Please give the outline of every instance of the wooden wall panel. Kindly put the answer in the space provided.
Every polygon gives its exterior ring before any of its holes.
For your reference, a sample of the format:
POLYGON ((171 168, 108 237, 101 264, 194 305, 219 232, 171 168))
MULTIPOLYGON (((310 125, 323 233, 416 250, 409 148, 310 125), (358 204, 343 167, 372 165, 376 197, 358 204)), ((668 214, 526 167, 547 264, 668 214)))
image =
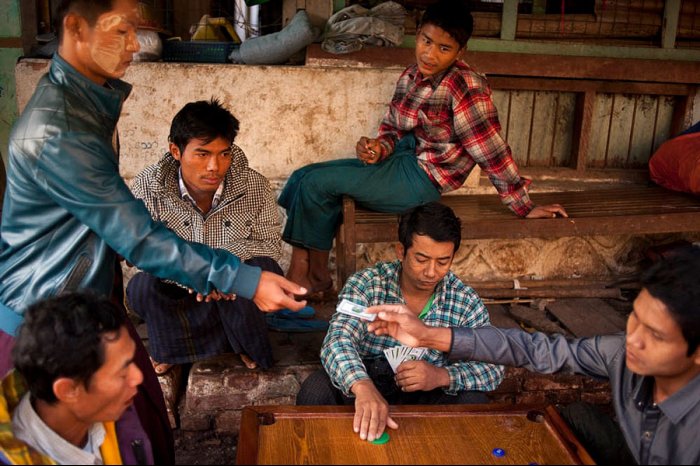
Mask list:
POLYGON ((657 117, 656 132, 654 138, 654 152, 664 142, 672 137, 671 130, 674 108, 676 103, 676 99, 672 97, 666 97, 664 96, 659 98, 658 114, 657 117))
POLYGON ((592 122, 591 138, 589 149, 588 160, 586 166, 589 168, 601 168, 605 167, 606 158, 609 135, 609 129, 612 113, 613 94, 600 94, 597 95, 592 122))
POLYGON ((533 115, 532 130, 530 133, 530 140, 527 166, 532 167, 541 167, 556 166, 553 161, 553 156, 552 151, 555 135, 558 131, 556 114, 557 110, 557 93, 549 92, 534 92, 533 105, 533 115))
POLYGON ((508 129, 506 137, 512 149, 514 158, 518 166, 527 166, 527 161, 529 150, 530 133, 532 126, 532 113, 533 93, 528 91, 511 91, 508 129))
POLYGON ((626 166, 629 154, 630 144, 629 136, 631 131, 635 104, 634 96, 622 95, 616 95, 613 100, 612 115, 610 127, 610 135, 606 157, 606 161, 605 168, 621 168, 626 166))
POLYGON ((502 128, 502 133, 505 137, 507 135, 508 127, 508 118, 509 108, 510 92, 501 90, 494 90, 492 94, 492 99, 495 106, 498 112, 499 120, 501 124, 502 128))
POLYGON ((657 110, 659 99, 658 97, 641 95, 636 97, 635 106, 635 112, 630 144, 630 150, 628 164, 628 168, 645 168, 653 151, 654 138, 656 121, 657 110))
POLYGON ((574 162, 572 159, 573 150, 574 118, 576 99, 576 93, 558 93, 557 97, 556 132, 553 136, 553 146, 551 152, 553 166, 562 167, 574 167, 574 162))

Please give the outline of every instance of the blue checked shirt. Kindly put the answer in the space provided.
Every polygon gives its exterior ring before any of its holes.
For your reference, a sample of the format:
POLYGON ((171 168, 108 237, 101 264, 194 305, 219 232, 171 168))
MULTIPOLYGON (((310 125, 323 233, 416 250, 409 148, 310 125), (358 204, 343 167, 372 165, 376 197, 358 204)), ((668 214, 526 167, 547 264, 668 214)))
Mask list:
MULTIPOLYGON (((377 336, 367 331, 367 321, 335 312, 321 350, 321 361, 333 384, 347 396, 353 396, 349 389, 357 382, 369 378, 362 360, 385 356, 382 350, 401 345, 398 341, 389 336, 377 336)), ((474 328, 490 325, 488 311, 474 290, 466 285, 450 271, 436 288, 432 306, 423 320, 426 325, 444 327, 465 327, 474 328)), ((339 296, 339 300, 345 299, 366 306, 382 304, 405 304, 399 284, 401 261, 378 263, 373 267, 358 272, 350 277, 339 296)), ((422 359, 435 366, 447 368, 450 379, 450 386, 444 389, 447 394, 465 390, 491 391, 498 387, 503 377, 504 370, 503 366, 470 361, 448 361, 447 354, 436 350, 429 350, 422 359)))

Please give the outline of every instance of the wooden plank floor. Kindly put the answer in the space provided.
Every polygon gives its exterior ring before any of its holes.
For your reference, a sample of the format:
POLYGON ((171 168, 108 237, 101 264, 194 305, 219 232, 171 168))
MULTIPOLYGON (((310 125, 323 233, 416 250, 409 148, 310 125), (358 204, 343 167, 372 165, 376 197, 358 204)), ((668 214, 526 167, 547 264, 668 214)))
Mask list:
MULTIPOLYGON (((503 205, 496 194, 443 196, 442 202, 453 208, 462 221, 462 238, 470 239, 548 237, 665 233, 680 232, 700 232, 700 198, 670 191, 658 187, 630 185, 611 189, 541 193, 531 193, 531 199, 537 204, 560 203, 566 208, 570 218, 528 220, 517 218, 503 205)), ((397 215, 373 212, 358 207, 356 214, 356 239, 357 243, 368 242, 394 241, 397 236, 397 215)))

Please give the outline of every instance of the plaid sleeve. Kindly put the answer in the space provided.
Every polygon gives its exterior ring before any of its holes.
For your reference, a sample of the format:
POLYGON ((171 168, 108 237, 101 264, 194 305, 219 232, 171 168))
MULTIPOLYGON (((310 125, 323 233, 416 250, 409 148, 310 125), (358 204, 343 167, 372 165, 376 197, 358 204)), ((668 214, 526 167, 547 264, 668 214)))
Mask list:
POLYGON ((408 75, 408 70, 405 70, 398 80, 390 105, 379 127, 377 138, 384 147, 386 151, 386 157, 393 153, 396 144, 402 137, 406 135, 405 131, 400 130, 400 122, 402 118, 402 112, 405 106, 405 100, 408 75))
MULTIPOLYGON (((381 356, 384 349, 396 345, 396 341, 388 336, 376 336, 368 332, 366 321, 342 314, 336 313, 331 319, 329 328, 321 350, 321 361, 333 384, 347 396, 353 396, 349 389, 358 381, 370 379, 363 362, 363 358, 381 356)), ((350 277, 339 294, 339 300, 345 299, 364 306, 381 303, 394 303, 384 293, 387 280, 391 281, 387 275, 391 275, 391 264, 384 264, 383 267, 371 267, 357 272, 350 277)))
MULTIPOLYGON (((453 393, 464 390, 491 391, 496 389, 502 381, 504 374, 504 366, 474 361, 457 361, 445 367, 450 377, 450 386, 444 390, 448 393, 453 393)), ((467 287, 464 291, 464 295, 453 301, 455 308, 461 308, 459 313, 460 317, 459 326, 473 328, 481 327, 490 325, 490 321, 488 311, 482 301, 472 289, 467 287)))
POLYGON ((347 396, 352 396, 350 389, 356 382, 369 378, 358 350, 359 345, 362 338, 362 334, 366 332, 366 323, 359 319, 336 313, 331 319, 329 329, 324 340, 321 350, 321 363, 328 374, 333 384, 347 396))
POLYGON ((453 100, 454 128, 458 138, 467 152, 487 175, 498 192, 503 203, 519 216, 524 217, 532 210, 533 206, 527 191, 530 181, 520 176, 509 145, 500 134, 501 128, 496 109, 491 98, 491 91, 485 81, 480 83, 475 80, 470 86, 466 80, 454 88, 453 100))

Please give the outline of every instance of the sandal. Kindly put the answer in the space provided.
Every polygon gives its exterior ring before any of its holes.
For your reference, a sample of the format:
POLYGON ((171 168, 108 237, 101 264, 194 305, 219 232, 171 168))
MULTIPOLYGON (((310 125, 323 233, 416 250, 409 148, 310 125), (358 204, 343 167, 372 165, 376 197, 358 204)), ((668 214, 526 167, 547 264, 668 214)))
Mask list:
POLYGON ((167 374, 175 365, 176 364, 164 363, 160 363, 156 361, 152 358, 150 358, 151 363, 156 374, 157 375, 159 376, 167 374))

